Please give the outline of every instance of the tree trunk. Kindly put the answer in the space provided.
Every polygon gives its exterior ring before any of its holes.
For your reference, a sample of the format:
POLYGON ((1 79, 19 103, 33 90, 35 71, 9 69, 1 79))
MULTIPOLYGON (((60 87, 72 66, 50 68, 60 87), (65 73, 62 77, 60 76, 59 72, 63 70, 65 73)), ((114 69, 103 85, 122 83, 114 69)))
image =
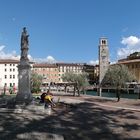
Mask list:
POLYGON ((117 102, 121 101, 120 100, 120 88, 121 90, 120 86, 117 86, 116 92, 117 102))
POLYGON ((83 94, 85 95, 86 94, 86 90, 84 88, 83 90, 83 94))
POLYGON ((75 96, 76 90, 75 84, 74 86, 74 92, 73 96, 75 96))
POLYGON ((66 94, 67 92, 67 86, 65 84, 64 91, 66 94))
POLYGON ((80 91, 78 87, 77 86, 77 91, 79 97, 80 95, 80 91))
POLYGON ((138 94, 138 99, 140 99, 140 91, 138 94))

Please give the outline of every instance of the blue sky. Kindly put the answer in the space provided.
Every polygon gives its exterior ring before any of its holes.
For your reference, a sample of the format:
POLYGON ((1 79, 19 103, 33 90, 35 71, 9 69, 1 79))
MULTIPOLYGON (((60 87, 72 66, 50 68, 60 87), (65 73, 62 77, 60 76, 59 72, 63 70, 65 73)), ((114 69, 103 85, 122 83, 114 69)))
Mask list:
POLYGON ((29 47, 29 53, 32 58, 37 60, 44 61, 48 61, 48 59, 56 60, 58 62, 70 62, 93 63, 98 60, 98 53, 99 37, 107 37, 108 39, 110 54, 110 61, 113 62, 125 57, 131 53, 136 51, 140 51, 140 0, 0 0, 0 58, 12 57, 16 55, 19 56, 20 54, 20 38, 23 26, 27 27, 27 30, 30 36, 29 39, 30 46, 29 47))

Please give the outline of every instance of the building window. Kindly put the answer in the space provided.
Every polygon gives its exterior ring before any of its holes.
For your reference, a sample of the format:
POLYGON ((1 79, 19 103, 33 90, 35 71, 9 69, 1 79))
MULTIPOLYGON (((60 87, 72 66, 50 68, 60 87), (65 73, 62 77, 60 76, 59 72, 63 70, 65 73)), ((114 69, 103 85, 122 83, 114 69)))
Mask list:
POLYGON ((12 66, 12 64, 9 65, 12 66))
POLYGON ((12 65, 15 66, 15 64, 12 65))
POLYGON ((10 75, 10 80, 12 77, 12 75, 10 75))
POLYGON ((5 79, 7 79, 7 75, 5 75, 5 79))
POLYGON ((4 65, 7 66, 7 64, 4 65))
POLYGON ((13 79, 15 79, 15 75, 13 75, 13 79))
POLYGON ((10 69, 10 73, 12 70, 13 69, 10 69))
POLYGON ((7 70, 8 69, 5 69, 5 73, 7 70))

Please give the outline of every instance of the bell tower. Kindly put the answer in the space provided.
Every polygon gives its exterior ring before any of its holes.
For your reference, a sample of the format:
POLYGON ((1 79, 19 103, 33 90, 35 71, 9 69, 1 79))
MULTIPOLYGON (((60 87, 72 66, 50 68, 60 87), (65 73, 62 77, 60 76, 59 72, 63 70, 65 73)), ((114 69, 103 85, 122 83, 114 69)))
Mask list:
MULTIPOLYGON (((108 70, 109 64, 109 54, 108 43, 107 38, 102 37, 102 38, 99 39, 99 86, 101 89, 101 84, 107 70, 108 70)), ((100 88, 99 93, 101 96, 101 90, 100 88)))

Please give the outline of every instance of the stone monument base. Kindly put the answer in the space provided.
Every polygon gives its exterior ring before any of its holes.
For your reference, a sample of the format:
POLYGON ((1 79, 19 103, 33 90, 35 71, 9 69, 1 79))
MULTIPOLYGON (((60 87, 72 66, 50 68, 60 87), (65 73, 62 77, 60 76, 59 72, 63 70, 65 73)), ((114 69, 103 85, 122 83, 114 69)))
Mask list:
POLYGON ((33 97, 31 93, 17 93, 16 100, 17 103, 30 103, 33 99, 33 97))

